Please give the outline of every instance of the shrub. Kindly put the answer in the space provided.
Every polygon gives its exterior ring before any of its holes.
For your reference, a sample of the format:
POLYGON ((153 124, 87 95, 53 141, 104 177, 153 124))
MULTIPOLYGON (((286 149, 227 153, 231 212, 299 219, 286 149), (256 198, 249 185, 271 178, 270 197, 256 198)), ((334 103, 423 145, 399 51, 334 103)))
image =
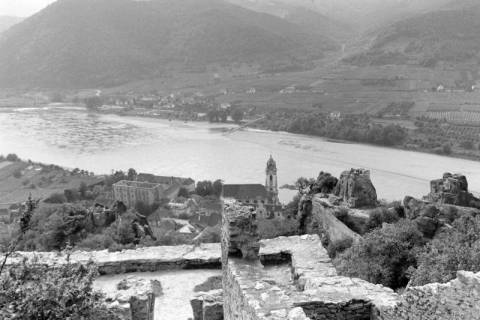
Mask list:
POLYGON ((403 287, 408 283, 408 272, 409 268, 416 265, 416 258, 414 254, 414 250, 423 245, 424 241, 422 235, 416 227, 414 222, 406 220, 401 220, 393 225, 387 225, 381 229, 376 229, 370 233, 368 233, 360 243, 354 245, 337 256, 334 261, 338 272, 342 275, 350 277, 357 277, 376 284, 381 284, 395 289, 403 287))
POLYGON ((64 194, 59 193, 55 193, 51 195, 46 199, 44 201, 45 203, 58 204, 62 204, 67 202, 67 199, 64 194))
POLYGON ((76 245, 77 248, 85 250, 102 250, 107 249, 113 246, 115 242, 110 235, 106 234, 96 234, 94 235, 90 234, 86 238, 76 245))
POLYGON ((383 223, 389 223, 389 224, 397 222, 400 218, 396 210, 392 209, 388 209, 384 207, 374 209, 370 212, 370 216, 367 222, 366 226, 367 232, 377 228, 382 227, 383 223))
POLYGON ((21 169, 17 169, 13 172, 13 176, 18 179, 20 179, 22 176, 22 171, 21 169))
POLYGON ((453 224, 453 228, 445 230, 438 236, 423 248, 417 255, 418 263, 418 267, 412 270, 411 285, 423 285, 428 283, 437 282, 444 283, 456 278, 456 274, 458 270, 462 270, 476 272, 480 272, 480 216, 474 217, 470 215, 465 215, 456 220, 453 224))
POLYGON ((343 252, 347 249, 351 247, 353 244, 353 240, 351 239, 342 239, 344 240, 333 241, 335 242, 330 242, 327 247, 327 251, 330 257, 330 258, 334 259, 337 255, 343 252))
POLYGON ((91 264, 87 266, 67 264, 54 269, 37 265, 33 266, 25 262, 16 268, 11 269, 0 278, 0 319, 47 319, 51 320, 70 319, 88 319, 109 320, 118 319, 112 312, 108 310, 103 301, 103 296, 93 290, 93 282, 98 273, 95 266, 91 264))
POLYGON ((15 154, 8 154, 6 158, 6 160, 12 162, 16 162, 20 161, 20 158, 15 154))
POLYGON ((80 195, 78 191, 74 189, 67 189, 65 190, 64 191, 64 195, 67 200, 67 202, 75 202, 79 200, 80 199, 80 195))

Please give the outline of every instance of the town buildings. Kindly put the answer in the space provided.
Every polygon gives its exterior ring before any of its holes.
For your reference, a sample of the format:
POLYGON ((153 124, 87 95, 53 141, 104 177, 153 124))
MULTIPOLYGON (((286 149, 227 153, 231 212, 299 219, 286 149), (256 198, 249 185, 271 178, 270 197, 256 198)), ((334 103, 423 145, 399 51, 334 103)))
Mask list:
POLYGON ((223 187, 222 198, 227 201, 233 200, 243 205, 251 206, 255 207, 258 214, 264 218, 270 219, 283 217, 281 211, 282 207, 279 201, 278 194, 278 188, 277 169, 276 162, 271 155, 268 161, 267 160, 265 185, 259 184, 225 184, 223 187))
POLYGON ((139 173, 136 178, 136 181, 131 181, 123 180, 113 185, 114 197, 115 201, 123 202, 128 207, 134 207, 137 202, 142 202, 148 205, 151 205, 163 199, 174 200, 178 195, 179 191, 183 188, 189 192, 194 190, 195 186, 195 181, 187 178, 157 176, 150 174, 139 173))

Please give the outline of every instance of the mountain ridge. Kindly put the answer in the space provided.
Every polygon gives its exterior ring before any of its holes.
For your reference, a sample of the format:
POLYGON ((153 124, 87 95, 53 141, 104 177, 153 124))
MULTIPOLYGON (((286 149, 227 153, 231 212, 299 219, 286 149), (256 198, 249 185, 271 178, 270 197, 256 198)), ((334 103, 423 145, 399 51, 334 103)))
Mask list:
POLYGON ((337 45, 332 40, 314 33, 310 33, 279 18, 259 13, 218 0, 184 0, 180 1, 166 0, 157 0, 146 2, 134 2, 127 0, 60 0, 5 32, 0 38, 0 86, 78 87, 107 86, 161 75, 166 72, 186 69, 201 70, 210 64, 246 63, 263 66, 275 63, 291 63, 295 61, 307 61, 321 57, 324 51, 336 49, 337 45))

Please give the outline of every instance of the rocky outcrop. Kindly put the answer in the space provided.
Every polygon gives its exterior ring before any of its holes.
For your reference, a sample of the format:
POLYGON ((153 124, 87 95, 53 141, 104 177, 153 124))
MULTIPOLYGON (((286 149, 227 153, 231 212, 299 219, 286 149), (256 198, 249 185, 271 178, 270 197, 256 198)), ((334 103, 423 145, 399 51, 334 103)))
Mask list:
POLYGON ((131 276, 118 283, 115 291, 106 294, 106 300, 108 308, 114 311, 121 320, 154 320, 154 311, 155 299, 162 294, 161 284, 155 280, 150 280, 150 281, 131 276))
POLYGON ((357 208, 377 205, 377 195, 376 190, 370 178, 370 171, 362 169, 352 169, 349 171, 344 171, 341 175, 339 181, 334 190, 334 194, 342 199, 344 203, 348 204, 351 208, 357 208))
POLYGON ((405 216, 416 223, 418 228, 425 237, 432 238, 436 233, 440 229, 444 226, 449 224, 459 217, 467 214, 471 214, 475 215, 480 214, 480 210, 478 209, 439 203, 433 203, 426 201, 417 199, 407 196, 403 201, 405 216))
POLYGON ((480 209, 480 200, 472 195, 468 190, 468 185, 467 178, 463 175, 457 174, 445 173, 441 179, 431 181, 430 185, 431 189, 430 193, 425 198, 427 201, 439 204, 448 204, 467 207, 472 207, 480 209))

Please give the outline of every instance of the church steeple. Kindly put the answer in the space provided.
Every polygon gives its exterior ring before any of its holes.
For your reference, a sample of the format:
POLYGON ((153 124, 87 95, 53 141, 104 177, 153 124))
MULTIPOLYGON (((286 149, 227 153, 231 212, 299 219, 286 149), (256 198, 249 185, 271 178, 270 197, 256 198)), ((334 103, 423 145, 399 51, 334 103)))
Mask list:
POLYGON ((268 161, 267 160, 266 173, 266 181, 265 186, 267 190, 267 191, 273 193, 276 197, 278 194, 278 189, 277 172, 277 168, 276 163, 271 154, 270 157, 268 161))

